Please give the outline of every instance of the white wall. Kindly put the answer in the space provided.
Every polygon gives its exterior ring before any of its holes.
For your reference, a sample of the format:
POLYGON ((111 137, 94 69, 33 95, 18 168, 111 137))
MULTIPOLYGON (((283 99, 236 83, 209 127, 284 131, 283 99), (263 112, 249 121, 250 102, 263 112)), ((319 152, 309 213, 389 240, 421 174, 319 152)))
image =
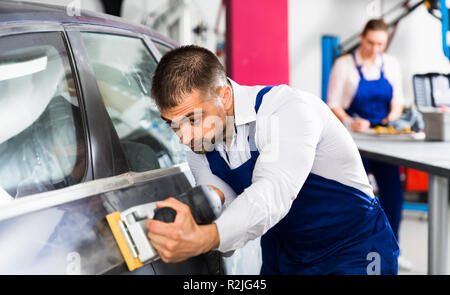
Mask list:
MULTIPOLYGON (((319 96, 321 95, 321 36, 325 34, 340 36, 341 42, 362 29, 365 23, 370 17, 368 7, 373 0, 320 0, 316 1, 300 0, 289 0, 289 39, 291 74, 290 80, 291 85, 311 92, 319 96)), ((421 73, 434 71, 443 72, 450 72, 450 64, 443 54, 440 22, 427 13, 425 7, 420 7, 400 22, 399 26, 388 52, 397 57, 402 66, 403 74, 403 82, 406 104, 411 105, 413 101, 412 77, 413 73, 421 73)), ((383 11, 386 11, 401 1, 398 0, 383 1, 383 11)))
POLYGON ((389 53, 397 57, 401 64, 403 72, 403 83, 405 91, 405 99, 413 103, 414 95, 412 85, 412 76, 417 73, 438 72, 450 73, 450 62, 445 56, 442 49, 442 27, 441 22, 433 17, 426 11, 425 7, 420 7, 400 23, 396 34, 389 49, 389 53))
MULTIPOLYGON (((191 20, 192 24, 196 24, 200 22, 204 22, 208 29, 206 33, 206 41, 198 40, 193 39, 193 43, 206 47, 214 52, 216 49, 217 36, 213 31, 215 26, 218 13, 221 2, 221 0, 188 0, 189 8, 192 13, 191 20)), ((162 11, 168 4, 170 0, 125 0, 122 9, 122 15, 124 18, 133 22, 139 23, 148 12, 155 11, 162 11)), ((220 32, 224 33, 225 29, 225 15, 222 15, 220 25, 220 32)))
MULTIPOLYGON (((319 96, 321 95, 321 36, 325 34, 338 35, 342 41, 360 31, 367 20, 376 14, 389 9, 404 0, 289 0, 289 40, 290 62, 290 85, 309 91, 319 96)), ((440 22, 429 14, 423 5, 401 21, 388 53, 396 56, 402 65, 403 75, 403 82, 406 104, 411 105, 414 99, 412 85, 412 75, 416 73, 435 72, 450 72, 450 64, 444 55, 442 49, 441 26, 440 22)), ((206 42, 197 42, 215 52, 218 36, 213 32, 221 0, 190 0, 191 8, 195 12, 193 18, 194 22, 201 19, 207 23, 208 29, 206 42)), ((135 23, 140 23, 145 14, 151 11, 159 10, 168 4, 168 0, 125 0, 123 5, 122 12, 124 18, 135 23)), ((27 0, 37 2, 45 2, 53 4, 66 5, 70 3, 79 2, 82 9, 102 12, 103 8, 99 0, 27 0)), ((223 14, 219 27, 222 34, 225 30, 225 18, 223 14)))
MULTIPOLYGON (((203 46, 215 52, 216 46, 219 36, 214 33, 214 29, 220 5, 222 1, 220 0, 188 0, 192 14, 191 20, 194 25, 202 20, 206 24, 208 29, 206 33, 206 41, 198 40, 193 39, 193 42, 203 46)), ((122 17, 125 19, 134 23, 140 24, 147 14, 153 11, 162 11, 168 4, 170 0, 124 0, 122 6, 122 17)), ((98 12, 104 12, 103 7, 100 0, 25 0, 31 2, 45 3, 66 6, 71 5, 84 10, 88 10, 98 12)), ((223 13, 219 27, 219 32, 223 35, 219 37, 221 38, 224 36, 225 28, 225 16, 223 13)))

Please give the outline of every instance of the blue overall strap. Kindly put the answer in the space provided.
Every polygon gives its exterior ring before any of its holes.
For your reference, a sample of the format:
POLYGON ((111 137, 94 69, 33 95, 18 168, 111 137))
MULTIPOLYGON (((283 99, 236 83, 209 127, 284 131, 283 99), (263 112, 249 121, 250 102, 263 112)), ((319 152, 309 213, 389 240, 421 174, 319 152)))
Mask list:
MULTIPOLYGON (((357 63, 355 54, 354 52, 351 54, 356 67, 359 73, 361 78, 363 78, 364 77, 362 71, 362 65, 360 65, 357 63)), ((383 77, 384 77, 384 62, 383 57, 384 56, 380 55, 381 61, 380 74, 380 78, 383 77)))
POLYGON ((255 106, 255 112, 257 113, 262 103, 263 96, 272 89, 273 86, 267 86, 263 88, 258 92, 256 99, 255 106))
POLYGON ((356 60, 356 56, 354 52, 351 54, 354 62, 359 74, 362 79, 364 78, 362 72, 362 66, 358 64, 356 60))
MULTIPOLYGON (((255 148, 254 139, 248 138, 251 151, 251 158, 237 168, 231 169, 217 150, 214 150, 205 154, 209 164, 212 173, 217 176, 229 185, 234 191, 238 195, 242 193, 244 189, 251 185, 252 177, 252 173, 257 159, 260 153, 255 148)), ((258 112, 264 96, 273 86, 267 86, 260 90, 257 95, 255 105, 255 111, 258 112)))

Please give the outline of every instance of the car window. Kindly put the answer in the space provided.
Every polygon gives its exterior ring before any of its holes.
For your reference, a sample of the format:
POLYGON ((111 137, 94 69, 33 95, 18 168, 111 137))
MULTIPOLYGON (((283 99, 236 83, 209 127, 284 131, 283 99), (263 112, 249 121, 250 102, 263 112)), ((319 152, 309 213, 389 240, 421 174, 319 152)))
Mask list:
POLYGON ((161 55, 165 55, 168 52, 172 50, 172 48, 168 46, 158 42, 154 41, 154 43, 158 49, 160 51, 161 55))
POLYGON ((82 39, 87 49, 90 60, 94 70, 98 86, 109 115, 112 121, 119 138, 130 168, 133 171, 139 172, 168 167, 185 161, 185 150, 178 137, 172 130, 161 118, 158 110, 150 95, 151 82, 157 62, 141 39, 127 36, 87 32, 82 32, 82 39))
POLYGON ((25 34, 1 37, 0 44, 0 203, 8 198, 12 199, 69 186, 78 183, 83 179, 86 168, 86 145, 78 99, 67 53, 61 33, 50 32, 48 33, 25 34))

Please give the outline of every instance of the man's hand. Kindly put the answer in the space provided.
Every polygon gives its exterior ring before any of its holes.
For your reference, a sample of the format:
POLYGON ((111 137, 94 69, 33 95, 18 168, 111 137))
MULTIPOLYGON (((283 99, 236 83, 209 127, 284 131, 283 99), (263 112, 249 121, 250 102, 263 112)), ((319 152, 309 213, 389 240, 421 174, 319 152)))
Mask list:
POLYGON ((353 121, 351 126, 352 130, 353 130, 357 132, 362 132, 368 130, 370 127, 370 121, 360 118, 355 118, 353 121))
POLYGON ((189 207, 185 204, 173 198, 169 198, 156 204, 157 208, 169 207, 175 210, 177 214, 174 223, 166 223, 156 220, 148 219, 146 225, 148 229, 148 236, 152 245, 158 252, 162 260, 167 263, 174 263, 183 261, 191 257, 196 256, 209 251, 215 249, 219 246, 219 234, 215 223, 201 226, 197 225, 192 215, 189 207))
POLYGON ((383 125, 387 125, 391 120, 390 121, 389 117, 387 117, 385 118, 381 121, 382 126, 383 125))

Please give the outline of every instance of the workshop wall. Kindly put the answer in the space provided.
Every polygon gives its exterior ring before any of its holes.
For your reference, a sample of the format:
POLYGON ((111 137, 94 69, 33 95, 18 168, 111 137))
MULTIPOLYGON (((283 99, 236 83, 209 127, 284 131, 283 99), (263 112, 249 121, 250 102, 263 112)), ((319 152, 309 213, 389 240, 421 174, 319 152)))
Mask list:
MULTIPOLYGON (((322 0, 318 1, 298 0, 289 0, 289 40, 291 85, 321 96, 321 36, 326 34, 339 36, 341 40, 345 40, 361 30, 368 19, 379 16, 380 1, 366 0, 322 0), (378 7, 373 5, 378 3, 378 7)), ((440 22, 429 14, 423 5, 401 21, 388 52, 397 57, 402 67, 404 93, 406 106, 412 105, 414 98, 412 83, 412 77, 414 73, 434 72, 450 72, 450 62, 445 58, 442 48, 441 26, 440 22)), ((387 11, 392 7, 401 2, 401 0, 383 1, 383 11, 387 11)))
MULTIPOLYGON (((373 0, 322 0, 318 1, 300 0, 289 0, 288 6, 289 26, 289 41, 290 85, 308 91, 320 96, 321 90, 321 36, 325 34, 336 35, 344 40, 361 30, 366 21, 371 17, 379 15, 381 8, 384 12, 404 0, 391 0, 387 1, 373 0)), ((412 77, 414 73, 437 72, 450 72, 450 64, 443 54, 442 48, 441 25, 439 21, 428 14, 423 5, 401 21, 388 53, 396 56, 401 64, 403 72, 403 83, 406 105, 412 105, 414 98, 412 83, 412 77)), ((222 0, 190 0, 195 9, 197 17, 205 21, 209 29, 206 33, 206 40, 200 44, 214 51, 221 40, 225 27, 225 16, 222 17, 219 27, 221 34, 217 35, 212 31, 215 25, 219 8, 222 0)), ((161 9, 170 0, 125 0, 122 9, 123 17, 128 20, 139 23, 149 11, 161 9)), ((27 0, 37 2, 44 2, 52 4, 67 5, 78 1, 83 9, 102 12, 103 8, 99 0, 27 0)))

